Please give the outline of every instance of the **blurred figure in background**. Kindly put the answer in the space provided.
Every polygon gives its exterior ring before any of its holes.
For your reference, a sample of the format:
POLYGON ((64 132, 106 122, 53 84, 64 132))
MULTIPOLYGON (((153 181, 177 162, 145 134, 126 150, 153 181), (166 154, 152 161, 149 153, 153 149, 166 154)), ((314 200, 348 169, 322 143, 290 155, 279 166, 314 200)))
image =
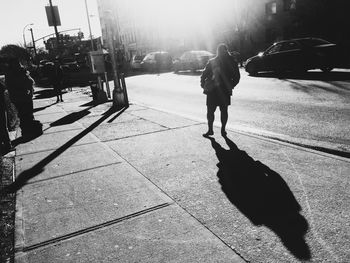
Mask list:
POLYGON ((55 94, 57 98, 56 103, 61 102, 63 102, 62 96, 63 80, 63 70, 58 59, 57 58, 54 62, 54 66, 53 66, 49 77, 50 83, 53 87, 55 94))

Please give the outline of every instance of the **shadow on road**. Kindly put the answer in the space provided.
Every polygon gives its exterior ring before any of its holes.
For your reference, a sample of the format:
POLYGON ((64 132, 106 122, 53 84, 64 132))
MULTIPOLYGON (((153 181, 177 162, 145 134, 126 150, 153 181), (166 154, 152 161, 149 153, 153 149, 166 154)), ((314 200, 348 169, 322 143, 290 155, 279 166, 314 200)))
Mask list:
MULTIPOLYGON (((63 153, 73 145, 89 133, 118 110, 111 108, 103 114, 103 116, 88 127, 80 133, 71 139, 59 148, 40 161, 32 167, 20 173, 12 184, 7 187, 3 193, 16 192, 22 188, 27 182, 27 181, 41 173, 45 168, 46 164, 47 165, 63 153)), ((115 117, 116 118, 122 114, 127 108, 126 107, 118 111, 115 117)))
POLYGON ((311 80, 330 81, 350 81, 350 72, 337 71, 333 71, 326 73, 318 71, 308 71, 310 72, 300 73, 291 72, 281 73, 275 73, 271 72, 261 73, 254 77, 274 78, 285 79, 311 80))
POLYGON ((286 183, 280 175, 259 161, 256 161, 245 152, 239 149, 227 136, 225 139, 228 146, 229 150, 224 149, 214 138, 209 138, 219 161, 217 165, 219 169, 217 175, 223 191, 232 204, 236 206, 254 225, 264 225, 273 231, 281 240, 284 245, 293 255, 299 259, 307 260, 311 258, 310 249, 306 242, 304 237, 309 227, 307 221, 300 213, 301 207, 286 183))

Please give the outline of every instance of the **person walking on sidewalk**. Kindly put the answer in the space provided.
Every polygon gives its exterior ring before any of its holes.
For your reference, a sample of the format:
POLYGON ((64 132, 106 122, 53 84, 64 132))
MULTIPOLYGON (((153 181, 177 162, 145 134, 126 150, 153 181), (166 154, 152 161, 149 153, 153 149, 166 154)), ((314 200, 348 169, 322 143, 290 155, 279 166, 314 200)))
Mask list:
POLYGON ((55 94, 57 98, 56 103, 61 102, 59 101, 63 102, 62 96, 63 78, 63 70, 58 59, 57 58, 54 62, 54 65, 50 73, 50 82, 53 87, 54 91, 55 94))
POLYGON ((226 137, 226 126, 228 118, 228 107, 231 103, 231 97, 233 88, 237 85, 240 79, 240 75, 237 63, 234 58, 230 55, 226 44, 219 44, 217 48, 217 55, 213 59, 209 60, 201 76, 201 86, 204 90, 203 92, 207 97, 206 99, 207 111, 208 131, 202 136, 209 136, 214 134, 213 127, 216 107, 219 107, 221 114, 221 134, 226 137))

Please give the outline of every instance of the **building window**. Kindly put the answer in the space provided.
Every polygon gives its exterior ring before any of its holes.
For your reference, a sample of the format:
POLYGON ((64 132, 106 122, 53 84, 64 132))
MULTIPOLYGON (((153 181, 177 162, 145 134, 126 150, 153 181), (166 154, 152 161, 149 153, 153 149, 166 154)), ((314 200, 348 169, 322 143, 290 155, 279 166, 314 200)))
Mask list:
POLYGON ((284 0, 284 10, 286 11, 295 10, 296 8, 296 0, 284 0))
POLYGON ((268 43, 272 43, 276 41, 277 39, 277 30, 274 28, 267 28, 265 34, 266 42, 268 43))
POLYGON ((277 4, 274 0, 273 2, 270 2, 266 4, 266 15, 270 15, 278 13, 277 12, 277 4))

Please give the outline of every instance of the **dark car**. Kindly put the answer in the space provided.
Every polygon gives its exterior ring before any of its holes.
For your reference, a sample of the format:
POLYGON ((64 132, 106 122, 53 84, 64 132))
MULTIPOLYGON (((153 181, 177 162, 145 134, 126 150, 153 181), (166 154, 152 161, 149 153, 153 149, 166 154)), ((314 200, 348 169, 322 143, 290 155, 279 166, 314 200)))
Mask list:
POLYGON ((143 70, 150 71, 158 71, 171 70, 172 68, 172 59, 171 55, 167 52, 162 51, 158 51, 156 52, 152 52, 147 54, 144 58, 141 63, 141 67, 143 70))
POLYGON ((188 70, 194 71, 202 69, 205 67, 207 63, 210 58, 214 57, 215 56, 211 53, 207 51, 203 50, 193 50, 191 51, 187 51, 182 54, 179 59, 175 60, 174 65, 174 70, 175 72, 188 70))
POLYGON ((65 72, 76 72, 80 70, 80 66, 78 64, 77 60, 74 58, 63 58, 61 61, 61 65, 64 73, 65 72))
POLYGON ((293 39, 275 43, 265 51, 260 53, 256 56, 250 58, 246 61, 245 70, 251 75, 255 75, 260 72, 265 71, 272 71, 277 73, 281 73, 286 71, 305 72, 312 69, 320 69, 325 72, 331 71, 335 67, 336 49, 336 45, 320 38, 302 38, 298 39, 293 39))
POLYGON ((143 55, 134 55, 131 60, 130 63, 131 69, 136 70, 142 69, 141 68, 141 63, 145 56, 143 55))

